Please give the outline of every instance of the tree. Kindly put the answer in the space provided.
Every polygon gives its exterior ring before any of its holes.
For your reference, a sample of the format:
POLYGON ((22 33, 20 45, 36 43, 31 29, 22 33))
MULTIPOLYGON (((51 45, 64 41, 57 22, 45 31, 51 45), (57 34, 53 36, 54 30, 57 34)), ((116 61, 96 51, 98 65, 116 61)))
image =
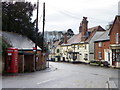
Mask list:
POLYGON ((71 30, 73 29, 68 29, 67 32, 68 39, 72 37, 74 34, 75 33, 71 30))
POLYGON ((74 34, 75 33, 71 30, 73 29, 68 29, 67 31, 67 35, 73 36, 74 34))
POLYGON ((40 47, 41 45, 41 34, 40 32, 36 32, 35 27, 35 22, 32 22, 33 10, 37 9, 36 8, 36 7, 35 3, 33 6, 30 2, 14 2, 16 3, 8 2, 2 2, 2 30, 5 31, 13 32, 21 34, 26 36, 32 40, 34 43, 37 37, 38 41, 39 42, 37 42, 40 47))

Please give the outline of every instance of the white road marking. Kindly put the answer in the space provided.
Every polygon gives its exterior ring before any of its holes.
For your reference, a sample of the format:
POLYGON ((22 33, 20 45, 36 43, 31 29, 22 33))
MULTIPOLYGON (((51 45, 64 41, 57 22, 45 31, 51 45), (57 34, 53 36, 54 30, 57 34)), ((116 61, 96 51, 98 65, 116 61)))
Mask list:
POLYGON ((36 83, 39 85, 40 84, 47 83, 47 82, 55 80, 55 78, 51 79, 50 79, 40 82, 36 83))

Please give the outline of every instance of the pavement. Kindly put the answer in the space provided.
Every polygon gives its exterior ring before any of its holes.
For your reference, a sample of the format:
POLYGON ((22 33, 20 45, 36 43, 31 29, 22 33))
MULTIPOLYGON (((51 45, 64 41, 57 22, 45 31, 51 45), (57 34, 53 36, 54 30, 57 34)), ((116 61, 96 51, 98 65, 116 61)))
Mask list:
POLYGON ((107 82, 106 83, 106 88, 111 89, 115 88, 116 89, 120 90, 118 79, 119 78, 109 78, 107 82))
MULTIPOLYGON (((24 73, 6 73, 0 74, 3 76, 1 77, 12 76, 19 76, 23 75, 22 76, 33 72, 26 72, 24 73)), ((45 72, 49 72, 57 70, 57 68, 51 65, 48 65, 50 66, 45 69, 40 71, 34 71, 37 72, 42 72, 40 73, 45 72)))

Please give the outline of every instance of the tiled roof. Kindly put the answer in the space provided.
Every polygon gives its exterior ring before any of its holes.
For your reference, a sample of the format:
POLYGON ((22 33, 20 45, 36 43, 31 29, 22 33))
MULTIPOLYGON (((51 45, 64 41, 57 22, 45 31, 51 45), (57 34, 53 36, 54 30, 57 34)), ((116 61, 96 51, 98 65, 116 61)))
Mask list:
POLYGON ((62 41, 59 40, 55 41, 56 42, 52 45, 61 45, 62 43, 62 41))
POLYGON ((94 26, 96 27, 89 28, 88 31, 91 32, 96 31, 94 30, 101 31, 106 31, 100 26, 94 26))
POLYGON ((96 42, 101 41, 110 40, 109 35, 108 35, 110 30, 107 30, 101 35, 100 36, 97 40, 94 41, 96 42))
MULTIPOLYGON (((93 27, 88 29, 89 35, 90 36, 86 39, 85 43, 86 41, 86 43, 90 41, 96 32, 97 31, 106 31, 100 26, 95 26, 97 27, 93 27)), ((75 35, 69 39, 67 44, 69 44, 80 43, 81 41, 81 33, 75 35)))
POLYGON ((109 34, 109 36, 112 30, 113 30, 113 26, 115 25, 116 20, 119 20, 119 23, 118 23, 120 26, 120 15, 117 15, 114 20, 113 24, 110 30, 109 34))
MULTIPOLYGON (((2 37, 7 43, 13 47, 20 49, 33 49, 34 46, 35 48, 35 43, 34 43, 29 39, 25 36, 15 33, 11 32, 7 32, 3 31, 1 32, 0 30, 0 35, 2 32, 2 37)), ((37 48, 41 50, 38 46, 37 48)))
POLYGON ((70 38, 67 42, 67 44, 80 43, 81 39, 81 33, 77 34, 70 38))

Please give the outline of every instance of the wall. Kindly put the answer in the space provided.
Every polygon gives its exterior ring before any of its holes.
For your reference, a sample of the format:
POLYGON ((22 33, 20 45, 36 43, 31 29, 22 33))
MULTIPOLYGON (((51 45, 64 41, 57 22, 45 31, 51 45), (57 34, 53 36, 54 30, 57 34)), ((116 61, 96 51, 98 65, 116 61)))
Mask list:
POLYGON ((115 39, 116 32, 117 33, 119 33, 119 45, 120 43, 120 22, 117 18, 116 21, 115 21, 112 29, 110 35, 110 44, 116 44, 115 39))
POLYGON ((18 55, 18 71, 19 73, 23 73, 24 71, 24 55, 18 55))
POLYGON ((98 39, 100 36, 101 35, 105 32, 103 31, 97 31, 90 41, 89 44, 89 60, 94 60, 94 41, 98 39))
POLYGON ((104 60, 105 59, 104 56, 105 58, 104 53, 104 49, 109 49, 110 41, 104 41, 103 40, 102 45, 101 47, 98 47, 98 43, 100 42, 95 42, 95 60, 99 60, 98 56, 98 52, 102 52, 102 56, 101 60, 104 60))
POLYGON ((27 72, 35 71, 35 67, 34 62, 35 64, 34 55, 24 55, 24 71, 27 72))
POLYGON ((28 71, 31 72, 29 71, 41 70, 46 68, 46 57, 42 55, 41 51, 37 51, 37 55, 36 62, 35 61, 35 56, 33 51, 32 50, 30 51, 24 51, 24 53, 18 55, 18 66, 19 64, 18 69, 20 70, 17 70, 21 73, 23 73, 24 71, 28 71))
MULTIPOLYGON (((89 44, 79 44, 79 49, 76 51, 79 52, 78 61, 85 62, 89 62, 89 48, 89 44), (88 55, 87 60, 83 59, 85 58, 85 54, 87 54, 88 55)), ((77 49, 77 48, 76 47, 76 49, 77 49)))

